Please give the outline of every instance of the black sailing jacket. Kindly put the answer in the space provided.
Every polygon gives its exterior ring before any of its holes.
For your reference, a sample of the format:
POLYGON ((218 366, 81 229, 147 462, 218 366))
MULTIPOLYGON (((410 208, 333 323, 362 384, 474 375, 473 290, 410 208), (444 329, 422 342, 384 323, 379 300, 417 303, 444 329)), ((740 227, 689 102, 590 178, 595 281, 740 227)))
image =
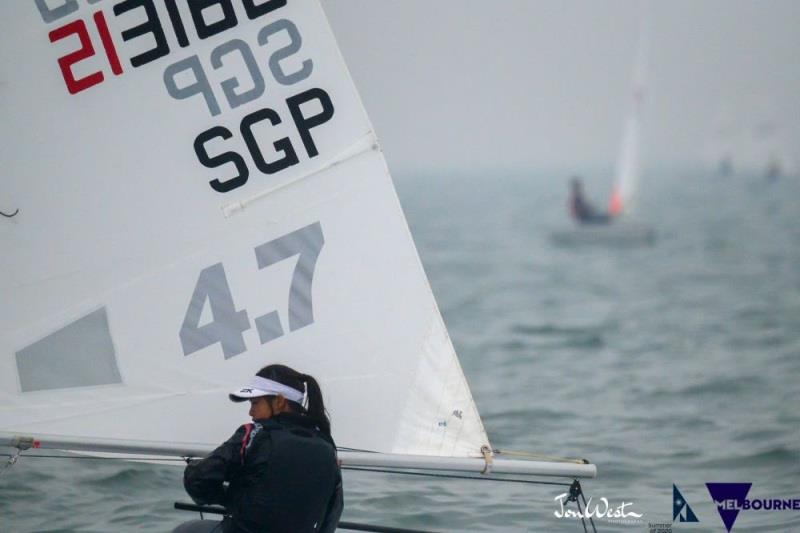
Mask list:
POLYGON ((205 458, 187 466, 184 475, 184 485, 188 494, 199 504, 222 504, 232 515, 224 521, 225 533, 277 533, 332 532, 336 529, 343 507, 342 479, 336 456, 336 447, 331 437, 322 433, 309 417, 291 413, 283 413, 266 420, 241 426, 230 439, 205 458))

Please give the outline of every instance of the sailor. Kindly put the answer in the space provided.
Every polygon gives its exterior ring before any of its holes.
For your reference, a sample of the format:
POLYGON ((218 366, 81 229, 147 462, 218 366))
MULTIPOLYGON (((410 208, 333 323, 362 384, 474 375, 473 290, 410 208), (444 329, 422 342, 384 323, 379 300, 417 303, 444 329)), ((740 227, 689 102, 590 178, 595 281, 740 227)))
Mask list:
POLYGON ((579 177, 575 176, 570 181, 571 188, 570 197, 570 211, 573 218, 581 224, 608 224, 611 220, 611 216, 606 213, 601 213, 588 203, 584 196, 582 181, 579 177))
POLYGON ((252 423, 241 426, 232 437, 203 459, 189 464, 185 469, 184 487, 197 504, 222 504, 229 513, 222 522, 207 520, 195 520, 181 525, 172 533, 193 533, 208 532, 233 533, 278 532, 283 533, 332 532, 336 529, 343 507, 342 479, 320 387, 314 378, 283 365, 264 366, 246 386, 231 393, 228 397, 235 402, 249 401, 252 423))

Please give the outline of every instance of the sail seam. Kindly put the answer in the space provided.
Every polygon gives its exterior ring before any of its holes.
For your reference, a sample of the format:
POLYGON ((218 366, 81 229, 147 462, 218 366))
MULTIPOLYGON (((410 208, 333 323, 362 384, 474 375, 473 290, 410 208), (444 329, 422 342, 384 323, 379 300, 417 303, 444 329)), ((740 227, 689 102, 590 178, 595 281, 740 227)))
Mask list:
POLYGON ((340 152, 329 161, 312 171, 280 184, 262 191, 244 200, 225 205, 221 208, 223 215, 227 218, 238 212, 243 210, 251 204, 276 192, 309 178, 319 174, 333 167, 354 159, 364 154, 376 150, 380 150, 375 133, 371 130, 364 135, 345 149, 340 152))

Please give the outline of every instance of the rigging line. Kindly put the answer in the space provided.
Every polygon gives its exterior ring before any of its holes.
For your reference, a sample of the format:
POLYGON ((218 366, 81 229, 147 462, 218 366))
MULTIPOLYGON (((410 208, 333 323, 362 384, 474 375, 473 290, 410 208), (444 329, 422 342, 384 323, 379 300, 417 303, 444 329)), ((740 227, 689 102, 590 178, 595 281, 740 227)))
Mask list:
POLYGON ((337 529, 351 530, 356 531, 364 531, 376 533, 435 533, 435 532, 424 530, 415 530, 385 526, 340 521, 337 525, 337 529))
MULTIPOLYGON (((580 494, 581 498, 584 502, 584 506, 588 509, 588 504, 586 503, 586 499, 583 491, 581 486, 580 494)), ((592 529, 594 533, 597 533, 597 530, 593 521, 593 519, 590 515, 589 519, 592 529)))
POLYGON ((569 483, 532 480, 528 480, 504 478, 497 478, 470 476, 461 476, 453 474, 446 474, 423 472, 412 472, 396 470, 371 468, 355 467, 343 465, 341 468, 344 470, 348 470, 368 472, 388 473, 393 474, 413 475, 427 477, 454 479, 503 482, 530 484, 565 486, 570 487, 569 483))
MULTIPOLYGON (((361 531, 366 531, 376 533, 436 533, 432 531, 401 528, 369 524, 358 523, 343 521, 339 521, 337 525, 337 529, 361 531)), ((209 514, 224 515, 229 515, 228 511, 223 507, 215 505, 198 505, 179 502, 174 502, 174 508, 179 510, 199 512, 202 516, 204 512, 209 514)))
POLYGON ((507 450, 494 449, 493 452, 499 455, 505 455, 547 460, 547 461, 572 463, 581 464, 591 464, 585 459, 571 458, 538 454, 530 452, 509 451, 507 450))
POLYGON ((337 450, 340 451, 354 452, 371 453, 376 453, 374 454, 381 453, 373 450, 360 449, 356 448, 345 447, 341 446, 337 446, 337 450))
MULTIPOLYGON (((25 458, 48 458, 61 459, 108 460, 119 461, 123 460, 128 461, 152 461, 179 462, 184 463, 185 459, 176 457, 148 456, 112 457, 107 457, 88 455, 54 455, 28 454, 25 458)), ((3 457, 12 457, 12 454, 0 454, 3 457)))
POLYGON ((13 213, 9 214, 2 211, 0 211, 0 215, 1 215, 7 218, 11 218, 15 216, 19 213, 19 209, 17 208, 13 213))
POLYGON ((583 527, 585 533, 588 533, 587 526, 586 528, 585 518, 583 515, 583 511, 581 507, 580 501, 576 498, 575 501, 578 508, 579 513, 581 517, 581 520, 583 527))

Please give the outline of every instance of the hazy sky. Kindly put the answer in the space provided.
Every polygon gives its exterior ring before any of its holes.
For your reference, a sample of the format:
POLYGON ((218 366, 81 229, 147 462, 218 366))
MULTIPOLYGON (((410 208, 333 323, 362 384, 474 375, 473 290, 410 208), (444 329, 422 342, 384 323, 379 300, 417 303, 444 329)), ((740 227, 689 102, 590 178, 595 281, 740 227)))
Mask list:
MULTIPOLYGON (((554 0, 323 0, 323 5, 393 170, 565 168, 583 165, 612 166, 615 160, 630 94, 643 3, 635 0, 594 1, 554 0)), ((651 30, 643 142, 646 165, 699 161, 714 129, 723 123, 726 128, 751 132, 755 125, 769 120, 796 152, 800 143, 800 0, 673 0, 649 4, 651 30)))

